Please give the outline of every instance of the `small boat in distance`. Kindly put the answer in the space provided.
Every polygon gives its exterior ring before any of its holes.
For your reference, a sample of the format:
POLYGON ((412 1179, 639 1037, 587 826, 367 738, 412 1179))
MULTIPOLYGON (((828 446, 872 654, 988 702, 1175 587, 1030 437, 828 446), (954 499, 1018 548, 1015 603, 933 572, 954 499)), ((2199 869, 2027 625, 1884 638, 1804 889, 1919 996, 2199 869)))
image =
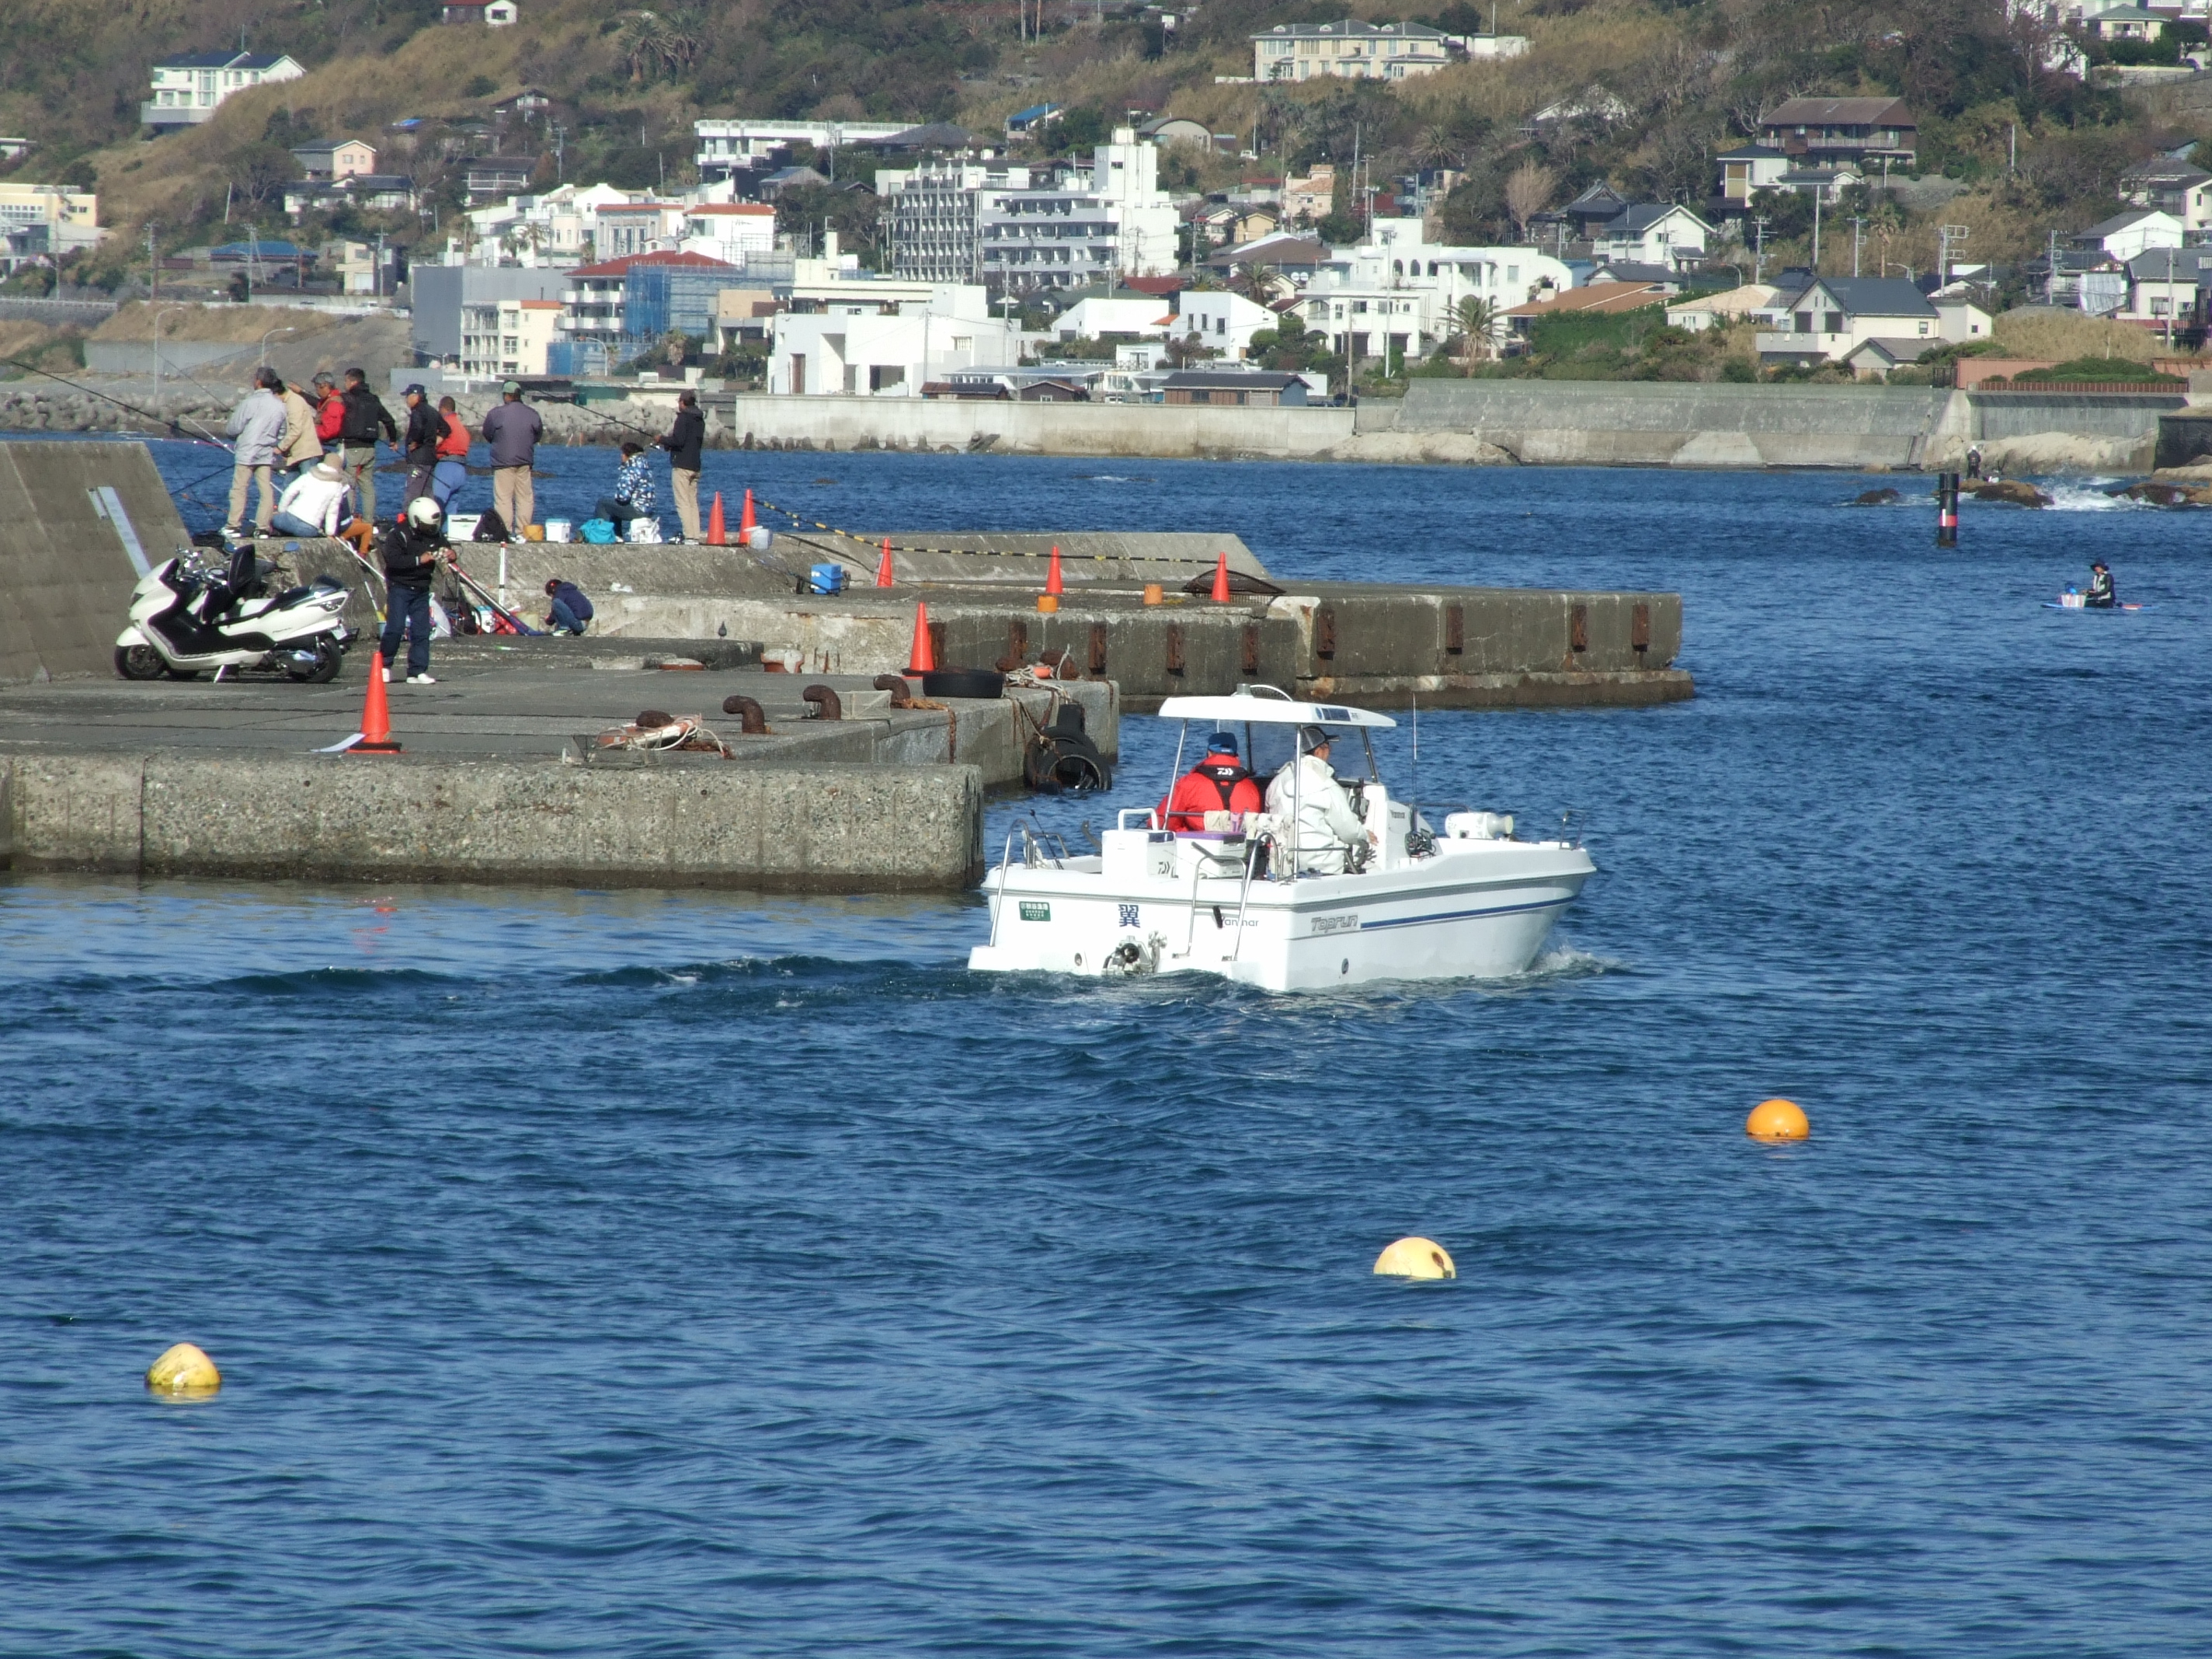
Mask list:
POLYGON ((1168 698, 1158 714, 1184 722, 1168 792, 1180 776, 1191 722, 1244 733, 1244 756, 1255 757, 1255 736, 1295 751, 1299 727, 1358 734, 1367 775, 1338 777, 1366 835, 1366 846, 1319 845, 1296 797, 1267 813, 1206 813, 1205 830, 1171 830, 1152 808, 1125 809, 1091 855, 1074 855, 1059 838, 1018 827, 983 884, 992 922, 989 940, 971 950, 971 971, 1048 971, 1099 977, 1195 971, 1279 992, 1377 981, 1511 976, 1530 969, 1554 922, 1595 869, 1585 849, 1573 842, 1515 840, 1511 817, 1457 803, 1419 804, 1395 799, 1378 775, 1369 732, 1396 725, 1389 716, 1340 704, 1299 703, 1272 686, 1240 686, 1235 695, 1168 698))

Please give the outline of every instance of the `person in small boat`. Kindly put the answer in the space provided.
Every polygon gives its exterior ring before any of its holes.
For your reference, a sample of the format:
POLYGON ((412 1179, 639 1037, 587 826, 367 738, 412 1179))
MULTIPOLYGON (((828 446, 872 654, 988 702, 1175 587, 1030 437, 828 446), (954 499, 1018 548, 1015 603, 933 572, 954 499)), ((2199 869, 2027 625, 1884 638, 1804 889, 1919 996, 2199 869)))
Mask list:
POLYGON ((1350 851, 1370 840, 1366 828, 1352 809, 1349 795, 1335 776, 1329 760, 1332 743, 1322 727, 1309 726, 1298 728, 1298 756, 1274 775, 1266 793, 1266 806, 1269 814, 1289 820, 1295 803, 1298 869, 1303 873, 1340 873, 1352 866, 1350 851))
POLYGON ((2118 602, 2112 577, 2107 567, 2102 561, 2093 562, 2089 585, 2083 599, 2084 606, 2090 608, 2116 608, 2118 602))
POLYGON ((1218 819, 1209 826, 1210 814, 1256 814, 1263 810, 1262 793, 1253 774, 1240 763, 1236 738, 1231 732, 1216 731, 1206 740, 1206 752, 1200 763, 1180 780, 1158 809, 1159 818, 1167 830, 1188 833, 1229 827, 1225 820, 1218 819))

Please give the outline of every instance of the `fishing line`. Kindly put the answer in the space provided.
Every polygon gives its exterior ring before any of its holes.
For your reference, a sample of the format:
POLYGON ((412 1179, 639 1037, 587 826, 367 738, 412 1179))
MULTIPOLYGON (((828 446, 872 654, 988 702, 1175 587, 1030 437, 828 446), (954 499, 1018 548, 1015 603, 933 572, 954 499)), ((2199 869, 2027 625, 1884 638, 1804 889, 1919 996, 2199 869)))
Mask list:
POLYGON ((182 417, 173 419, 76 382, 32 363, 13 358, 0 358, 1 362, 30 373, 44 375, 82 393, 114 404, 156 424, 181 441, 201 443, 228 450, 228 445, 202 427, 204 436, 195 437, 181 431, 182 417))

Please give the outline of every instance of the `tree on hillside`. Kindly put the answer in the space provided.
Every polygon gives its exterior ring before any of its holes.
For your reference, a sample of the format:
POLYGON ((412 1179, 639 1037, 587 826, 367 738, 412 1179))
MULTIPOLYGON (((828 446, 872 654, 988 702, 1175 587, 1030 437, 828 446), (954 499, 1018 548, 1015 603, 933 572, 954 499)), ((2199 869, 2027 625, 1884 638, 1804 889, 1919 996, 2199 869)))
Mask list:
POLYGON ((1513 223, 1516 238, 1526 241, 1528 224, 1536 214, 1550 205, 1557 182, 1556 171, 1532 157, 1517 167, 1505 181, 1504 204, 1513 223))

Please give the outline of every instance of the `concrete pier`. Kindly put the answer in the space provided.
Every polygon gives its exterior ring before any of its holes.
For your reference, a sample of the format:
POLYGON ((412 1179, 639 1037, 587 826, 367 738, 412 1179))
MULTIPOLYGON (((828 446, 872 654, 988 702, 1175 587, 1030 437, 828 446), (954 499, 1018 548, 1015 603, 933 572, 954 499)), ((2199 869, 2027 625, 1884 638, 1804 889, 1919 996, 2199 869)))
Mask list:
MULTIPOLYGON (((510 592, 531 597, 555 574, 581 583, 594 597, 600 646, 637 631, 665 639, 753 639, 860 675, 900 672, 909 663, 916 603, 927 603, 940 665, 1011 667, 1049 658, 1080 678, 1115 680, 1130 708, 1146 711, 1170 695, 1230 693, 1238 684, 1264 682, 1304 695, 1400 707, 1415 699, 1436 707, 1632 706, 1683 700, 1695 692, 1690 674, 1673 665, 1682 640, 1679 594, 1298 581, 1289 592, 1244 592, 1223 604, 1206 597, 1218 553, 1235 574, 1276 587, 1261 562, 1234 536, 1071 535, 1060 538, 1066 590, 1056 614, 1036 610, 1053 537, 893 532, 895 587, 872 586, 881 538, 781 535, 765 560, 731 549, 524 544, 506 550, 510 592), (844 565, 853 586, 837 595, 797 595, 794 572, 830 560, 844 565), (1144 604, 1145 583, 1161 586, 1163 603, 1144 604)), ((309 565, 343 577, 343 550, 319 544, 304 554, 309 565)), ((478 580, 492 580, 497 550, 471 556, 478 580)))
MULTIPOLYGON (((900 711, 864 678, 641 667, 677 653, 676 647, 562 640, 439 645, 435 688, 391 687, 393 727, 406 752, 378 758, 315 753, 357 729, 368 651, 358 648, 337 683, 146 683, 87 678, 0 689, 0 856, 15 867, 138 873, 644 885, 714 885, 826 891, 963 888, 979 877, 983 802, 990 790, 1018 786, 1028 734, 1050 714, 1052 691, 1016 688, 1005 698, 900 711), (595 734, 649 709, 703 716, 738 757, 687 752, 643 755, 597 750, 595 734), (748 736, 720 702, 735 692, 761 703, 769 732, 748 736), (817 719, 801 694, 817 684, 837 692, 842 718, 817 719)), ((1086 731, 1109 757, 1117 752, 1119 702, 1112 684, 1085 682, 1059 693, 1085 708, 1086 731)))

